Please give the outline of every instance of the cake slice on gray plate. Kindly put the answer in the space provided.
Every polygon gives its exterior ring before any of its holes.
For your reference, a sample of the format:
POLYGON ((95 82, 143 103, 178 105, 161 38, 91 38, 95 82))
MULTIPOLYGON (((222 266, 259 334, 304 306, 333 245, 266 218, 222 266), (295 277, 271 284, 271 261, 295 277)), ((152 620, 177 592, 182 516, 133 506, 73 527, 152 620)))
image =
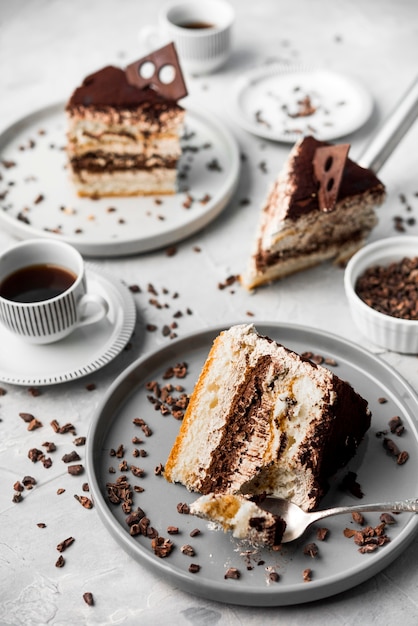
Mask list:
POLYGON ((370 425, 371 415, 366 401, 351 386, 324 367, 316 364, 257 332, 252 324, 233 326, 219 334, 215 340, 194 389, 178 434, 165 465, 165 478, 170 482, 181 482, 188 490, 204 494, 238 494, 243 495, 274 494, 292 501, 306 510, 315 509, 328 488, 328 479, 351 459, 370 425))

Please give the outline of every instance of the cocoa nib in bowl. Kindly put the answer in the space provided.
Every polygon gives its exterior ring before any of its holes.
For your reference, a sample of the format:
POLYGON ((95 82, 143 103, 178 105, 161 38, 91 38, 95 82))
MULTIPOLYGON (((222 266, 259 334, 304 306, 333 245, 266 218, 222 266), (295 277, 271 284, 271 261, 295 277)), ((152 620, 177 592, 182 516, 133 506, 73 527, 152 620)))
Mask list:
POLYGON ((361 333, 375 344, 386 349, 405 354, 418 354, 418 236, 400 236, 383 239, 367 245, 354 254, 346 266, 344 278, 345 291, 353 319, 361 333))

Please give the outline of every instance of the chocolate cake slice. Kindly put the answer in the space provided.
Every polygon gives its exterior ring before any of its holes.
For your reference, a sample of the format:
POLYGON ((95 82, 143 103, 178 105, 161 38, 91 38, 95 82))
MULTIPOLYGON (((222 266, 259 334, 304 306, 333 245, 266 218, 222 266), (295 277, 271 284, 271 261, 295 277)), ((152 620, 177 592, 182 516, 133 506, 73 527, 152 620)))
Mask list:
POLYGON ((81 86, 76 89, 67 103, 68 139, 67 150, 72 179, 80 196, 98 197, 107 196, 123 196, 176 193, 177 187, 177 166, 181 153, 180 139, 183 128, 185 111, 176 101, 187 94, 175 51, 172 44, 123 69, 112 66, 107 66, 86 77, 81 86), (170 90, 156 79, 159 71, 158 63, 167 63, 174 71, 174 82, 170 90), (141 67, 147 68, 148 63, 154 70, 154 77, 146 81, 141 78, 141 67))
POLYGON ((268 338, 258 334, 253 325, 237 325, 221 333, 215 340, 196 384, 178 434, 165 465, 165 476, 168 481, 183 483, 189 490, 205 494, 273 494, 291 500, 306 510, 314 509, 328 489, 328 479, 351 459, 370 424, 371 415, 366 402, 348 383, 343 381, 326 368, 316 364, 268 338))
POLYGON ((241 277, 242 284, 250 289, 329 260, 342 265, 362 246, 377 221, 375 210, 385 199, 385 187, 371 170, 363 168, 348 158, 342 158, 340 147, 308 136, 300 140, 293 148, 282 170, 273 185, 262 209, 254 246, 247 270, 241 277), (318 154, 323 150, 326 154, 322 169, 318 165, 318 154), (325 201, 330 196, 330 202, 325 201))

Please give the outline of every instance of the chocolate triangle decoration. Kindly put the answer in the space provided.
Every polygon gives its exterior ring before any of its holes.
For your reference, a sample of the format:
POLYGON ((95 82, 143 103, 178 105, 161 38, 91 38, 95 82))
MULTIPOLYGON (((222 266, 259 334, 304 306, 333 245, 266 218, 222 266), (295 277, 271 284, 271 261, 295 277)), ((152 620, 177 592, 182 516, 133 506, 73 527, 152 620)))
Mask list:
POLYGON ((147 87, 151 88, 167 100, 176 101, 187 95, 187 90, 180 66, 176 50, 172 42, 127 66, 125 70, 127 81, 132 85, 138 88, 143 89, 147 87))
POLYGON ((350 144, 340 144, 320 147, 316 149, 313 160, 313 168, 315 176, 319 184, 318 191, 318 201, 320 210, 326 212, 334 211, 336 204, 339 190, 350 144))

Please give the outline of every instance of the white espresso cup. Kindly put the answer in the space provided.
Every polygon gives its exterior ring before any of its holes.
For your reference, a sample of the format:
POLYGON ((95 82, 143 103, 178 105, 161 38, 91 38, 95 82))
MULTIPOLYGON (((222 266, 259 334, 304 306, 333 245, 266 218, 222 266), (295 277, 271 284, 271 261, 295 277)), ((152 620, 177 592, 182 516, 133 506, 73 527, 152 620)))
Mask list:
POLYGON ((229 57, 231 48, 231 33, 235 15, 232 7, 223 0, 185 0, 170 3, 161 9, 158 16, 158 23, 156 27, 151 25, 145 26, 140 30, 139 37, 141 43, 150 49, 174 42, 182 69, 192 74, 206 74, 214 71, 223 65, 229 57))
POLYGON ((0 323, 11 332, 26 342, 37 344, 45 344, 55 342, 67 336, 77 328, 98 322, 106 316, 109 309, 108 302, 98 294, 88 293, 84 264, 81 254, 69 244, 51 239, 30 239, 12 246, 0 254, 0 323))

